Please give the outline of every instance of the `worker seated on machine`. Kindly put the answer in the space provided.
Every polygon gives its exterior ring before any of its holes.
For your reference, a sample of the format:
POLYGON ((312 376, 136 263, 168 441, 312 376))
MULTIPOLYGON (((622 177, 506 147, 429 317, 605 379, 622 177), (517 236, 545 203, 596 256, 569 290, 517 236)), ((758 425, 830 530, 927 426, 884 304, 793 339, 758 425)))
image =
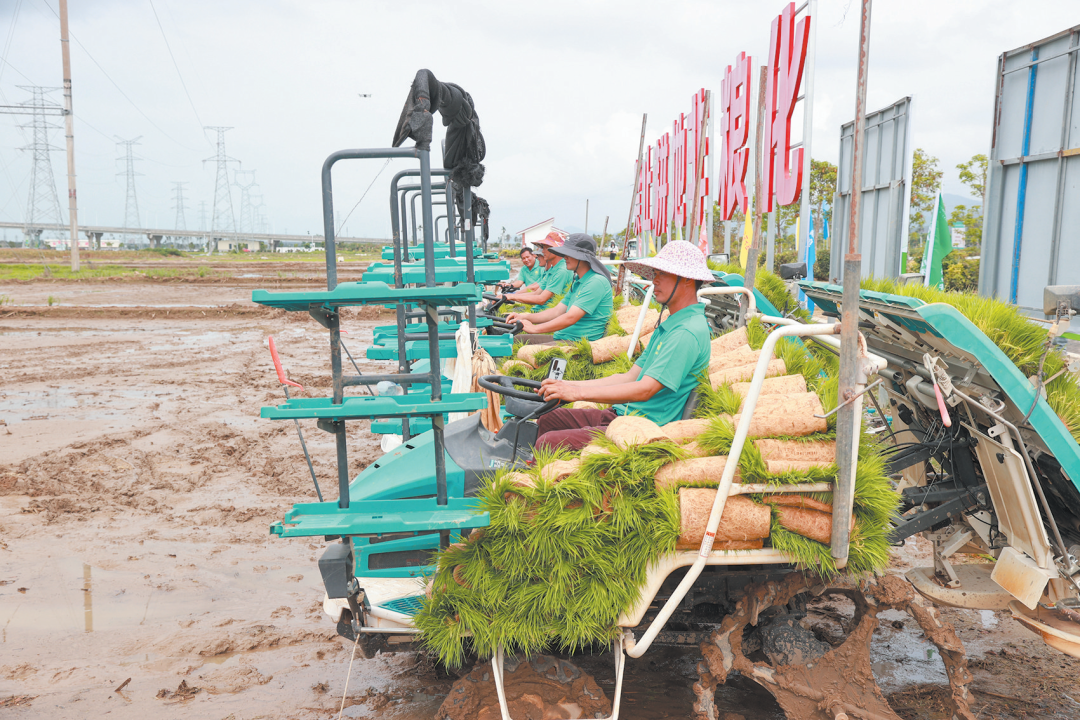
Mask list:
POLYGON ((532 248, 524 247, 519 253, 523 266, 514 280, 509 281, 508 285, 513 289, 533 293, 538 291, 546 269, 532 248))
POLYGON ((627 263, 628 269, 653 282, 656 298, 670 313, 650 336, 648 346, 628 372, 603 378, 582 381, 544 380, 539 391, 545 400, 559 399, 565 402, 587 401, 612 405, 611 409, 556 409, 539 417, 537 447, 581 449, 619 415, 640 415, 660 425, 680 419, 687 400, 710 361, 710 331, 704 315, 704 306, 698 302, 697 291, 703 283, 715 281, 703 254, 688 241, 673 241, 664 246, 657 256, 627 263))
POLYGON ((610 273, 596 255, 596 245, 593 238, 583 233, 577 233, 569 236, 561 246, 544 248, 549 252, 561 258, 572 274, 572 281, 564 297, 554 307, 535 313, 508 313, 506 322, 522 324, 522 332, 515 337, 527 344, 542 345, 561 341, 575 342, 581 339, 598 340, 604 336, 613 310, 610 273))
POLYGON ((551 232, 543 239, 533 242, 533 245, 542 249, 541 261, 545 269, 537 284, 537 288, 532 291, 525 289, 521 292, 505 295, 506 300, 516 304, 538 305, 538 311, 554 307, 556 296, 564 296, 575 275, 567 268, 564 258, 553 253, 552 249, 563 244, 562 236, 555 232, 551 232))

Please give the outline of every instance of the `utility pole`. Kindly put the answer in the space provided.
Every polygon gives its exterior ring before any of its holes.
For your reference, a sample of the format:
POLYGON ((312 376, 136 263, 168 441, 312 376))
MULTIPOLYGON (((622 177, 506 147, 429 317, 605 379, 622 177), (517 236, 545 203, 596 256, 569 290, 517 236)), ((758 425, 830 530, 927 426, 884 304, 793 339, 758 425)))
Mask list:
MULTIPOLYGON (((855 113, 852 147, 852 189, 849 207, 848 247, 844 257, 838 400, 836 453, 838 473, 834 494, 833 517, 848 518, 852 512, 856 465, 854 440, 856 433, 861 432, 861 393, 866 380, 859 366, 858 347, 859 298, 861 275, 861 256, 859 240, 861 194, 860 189, 864 168, 865 116, 871 13, 871 0, 861 0, 861 14, 855 113)), ((849 554, 850 528, 846 523, 840 522, 833 525, 831 539, 831 553, 837 568, 845 567, 849 554)))
POLYGON ((235 234, 237 230, 232 200, 227 166, 229 162, 235 162, 239 165, 240 161, 226 156, 224 134, 232 127, 208 126, 204 129, 216 131, 217 137, 215 157, 204 159, 204 163, 214 161, 216 166, 215 194, 210 226, 210 242, 212 246, 214 234, 219 232, 235 234))
POLYGON ((137 229, 141 227, 138 208, 135 184, 135 177, 142 174, 134 172, 134 163, 133 146, 138 144, 141 136, 131 140, 118 140, 117 145, 125 146, 125 155, 123 159, 125 166, 125 171, 116 175, 125 175, 126 181, 125 215, 123 229, 128 230, 137 229))
POLYGON ((586 235, 588 232, 588 227, 589 205, 589 201, 587 198, 586 202, 585 215, 585 229, 584 231, 586 235))
POLYGON ((174 209, 176 213, 174 223, 174 230, 186 231, 186 223, 183 188, 187 183, 178 181, 174 183, 175 198, 174 201, 174 209))
POLYGON ((62 53, 64 105, 69 207, 70 249, 70 264, 72 272, 79 272, 80 266, 77 215, 76 186, 73 130, 72 89, 68 32, 67 0, 59 0, 59 9, 62 53))

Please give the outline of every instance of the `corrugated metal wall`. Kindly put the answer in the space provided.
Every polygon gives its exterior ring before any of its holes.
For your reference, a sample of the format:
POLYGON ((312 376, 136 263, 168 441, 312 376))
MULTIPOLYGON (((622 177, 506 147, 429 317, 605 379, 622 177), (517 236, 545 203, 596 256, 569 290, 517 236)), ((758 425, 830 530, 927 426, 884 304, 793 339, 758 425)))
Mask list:
POLYGON ((1077 51, 1080 40, 1080 25, 1046 39, 999 56, 993 130, 989 159, 979 285, 979 294, 1001 298, 1035 314, 1041 314, 1043 287, 1054 284, 1080 284, 1080 183, 1080 110, 1077 106, 1077 51))
MULTIPOLYGON (((912 152, 910 128, 912 100, 909 96, 886 108, 867 114, 864 150, 865 160, 861 193, 859 244, 864 278, 870 276, 895 278, 899 275, 903 236, 907 233, 910 196, 909 178, 912 152)), ((830 278, 842 280, 843 248, 847 248, 848 218, 850 210, 854 121, 841 126, 840 156, 830 244, 830 278)))

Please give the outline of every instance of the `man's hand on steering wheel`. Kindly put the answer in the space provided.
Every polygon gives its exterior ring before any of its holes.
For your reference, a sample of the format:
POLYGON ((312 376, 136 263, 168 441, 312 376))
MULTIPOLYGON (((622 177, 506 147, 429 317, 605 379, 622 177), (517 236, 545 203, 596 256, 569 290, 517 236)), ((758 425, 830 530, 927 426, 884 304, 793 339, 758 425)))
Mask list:
POLYGON ((546 379, 542 381, 541 386, 538 392, 545 400, 552 400, 556 399, 566 402, 573 402, 581 400, 586 400, 581 387, 569 381, 550 379, 546 379))

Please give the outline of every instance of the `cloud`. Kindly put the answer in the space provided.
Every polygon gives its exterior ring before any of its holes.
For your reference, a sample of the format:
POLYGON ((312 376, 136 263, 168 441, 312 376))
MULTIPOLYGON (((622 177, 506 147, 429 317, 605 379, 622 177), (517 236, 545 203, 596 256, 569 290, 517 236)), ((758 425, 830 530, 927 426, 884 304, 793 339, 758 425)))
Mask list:
MULTIPOLYGON (((161 29, 149 3, 102 0, 71 6, 72 54, 80 217, 86 223, 117 225, 123 221, 125 188, 115 139, 140 136, 137 188, 143 223, 173 224, 173 182, 186 181, 187 226, 198 227, 200 202, 212 210, 215 177, 213 135, 199 125, 228 125, 226 152, 256 173, 267 218, 276 231, 321 233, 319 170, 325 157, 338 148, 387 146, 415 70, 424 67, 470 91, 476 102, 488 148, 487 177, 478 193, 491 201, 493 226, 517 230, 554 214, 557 224, 584 226, 584 200, 590 199, 589 229, 597 232, 608 215, 612 232, 622 228, 629 206, 642 112, 648 114, 647 143, 655 142, 700 87, 718 91, 724 68, 744 49, 759 61, 767 52, 770 22, 782 3, 606 1, 557 0, 540 5, 508 2, 410 2, 154 0, 161 29)), ((998 54, 1066 28, 1075 22, 1070 2, 936 2, 876 3, 872 26, 868 106, 873 109, 916 94, 915 143, 941 159, 946 191, 963 193, 954 165, 989 148, 994 76, 998 54)), ((813 156, 836 161, 840 125, 853 115, 859 3, 821 1, 818 25, 813 156)), ((1 102, 20 102, 28 96, 16 84, 61 85, 54 0, 0 6, 0 38, 13 37, 0 78, 1 102)), ((380 173, 382 162, 339 164, 334 176, 337 217, 344 218, 378 173, 378 179, 348 222, 351 235, 388 236, 388 181, 408 163, 396 161, 380 173)), ((29 155, 17 150, 29 141, 15 116, 1 116, 0 129, 0 220, 23 221, 28 194, 29 155)), ((63 155, 57 151, 52 162, 63 199, 63 155)), ((62 131, 54 130, 52 144, 62 147, 62 131)))

